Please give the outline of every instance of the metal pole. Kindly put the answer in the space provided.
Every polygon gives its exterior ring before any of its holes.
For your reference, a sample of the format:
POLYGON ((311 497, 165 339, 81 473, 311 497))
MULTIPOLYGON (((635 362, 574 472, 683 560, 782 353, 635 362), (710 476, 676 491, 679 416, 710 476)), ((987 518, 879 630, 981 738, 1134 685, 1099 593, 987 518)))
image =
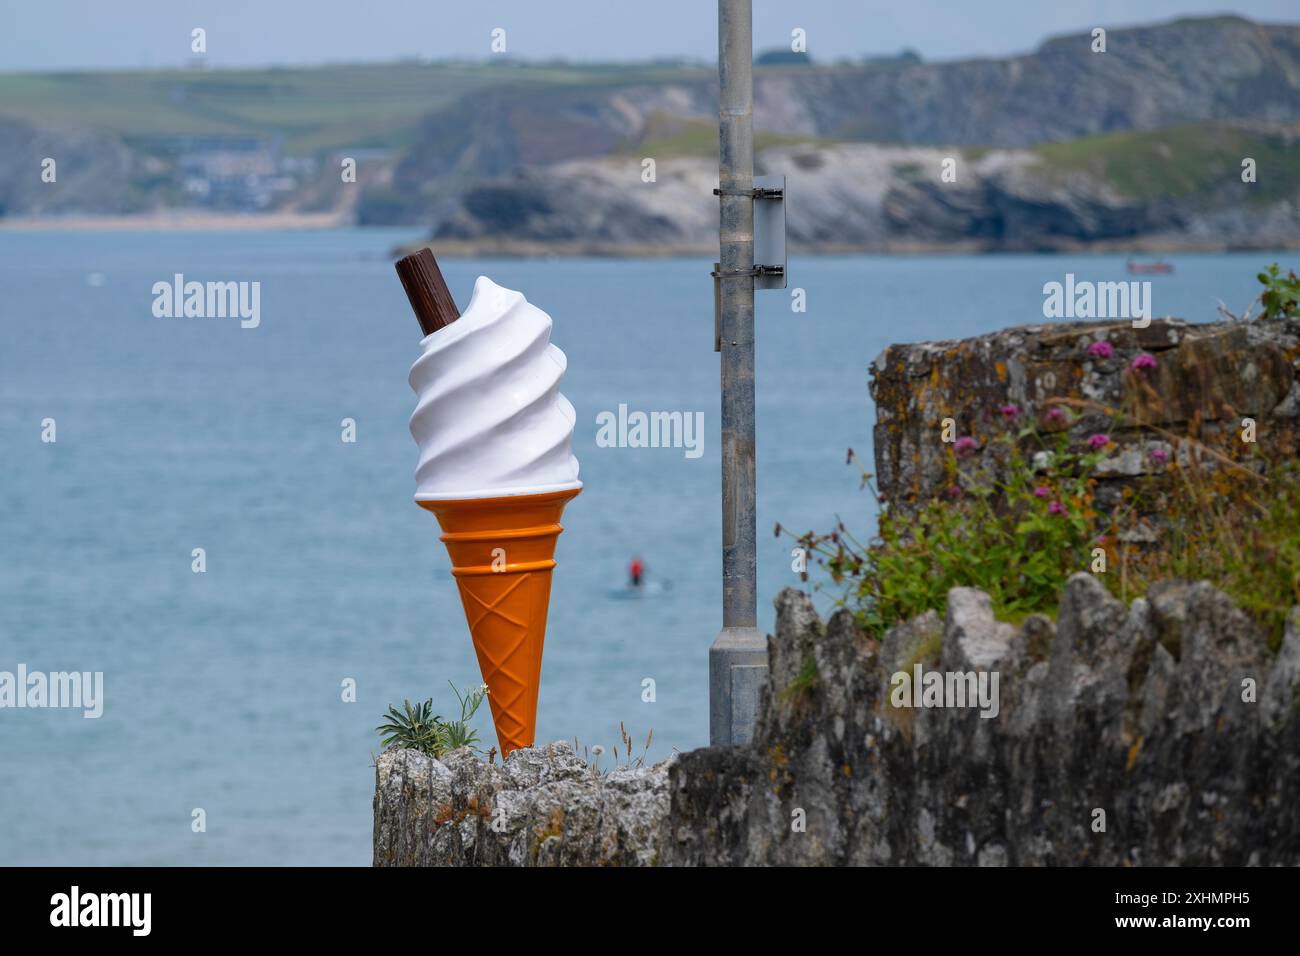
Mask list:
POLYGON ((723 627, 710 651, 710 738, 712 745, 746 743, 752 738, 759 692, 766 679, 766 643, 756 626, 756 560, 754 374, 754 294, 752 78, 752 0, 719 0, 720 264, 718 277, 720 309, 723 627))

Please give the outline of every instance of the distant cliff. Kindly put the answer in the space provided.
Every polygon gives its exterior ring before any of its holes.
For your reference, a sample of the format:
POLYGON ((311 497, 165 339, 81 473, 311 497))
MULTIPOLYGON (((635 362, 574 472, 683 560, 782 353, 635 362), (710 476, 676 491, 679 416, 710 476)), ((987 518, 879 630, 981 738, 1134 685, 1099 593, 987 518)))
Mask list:
MULTIPOLYGON (((1292 139, 1300 116, 1300 27, 1259 25, 1233 16, 1109 31, 1106 53, 1093 53, 1088 34, 1051 39, 1026 56, 941 63, 892 62, 851 66, 756 69, 754 121, 758 146, 800 145, 808 163, 835 177, 833 206, 847 213, 819 227, 835 237, 795 236, 812 244, 883 250, 893 242, 1035 248, 1149 236, 1166 248, 1185 236, 1199 246, 1252 241, 1259 217, 1223 213, 1234 197, 1215 188, 1240 174, 1240 161, 1258 134, 1287 160, 1273 165, 1271 199, 1293 201, 1300 182, 1292 139), (938 191, 937 159, 902 148, 892 153, 831 145, 865 143, 925 147, 994 157, 956 189, 938 191), (1043 147, 1036 165, 1019 160, 1019 149, 1043 147), (1227 123, 1252 125, 1225 140, 1218 138, 1227 123), (883 205, 882 181, 898 186, 883 205)), ((529 238, 568 239, 575 223, 569 209, 588 208, 597 223, 631 214, 641 240, 667 230, 685 247, 699 240, 674 219, 690 215, 687 206, 629 191, 627 197, 604 197, 606 183, 628 184, 615 171, 618 162, 654 157, 661 169, 716 157, 716 77, 695 75, 653 83, 477 93, 424 121, 420 135, 396 168, 392 189, 406 200, 397 213, 390 204, 384 212, 407 222, 434 222, 440 238, 506 237, 523 188, 539 193, 529 208, 529 238), (610 164, 570 165, 573 160, 608 157, 610 164), (596 181, 573 196, 589 175, 596 181)), ((1267 205, 1265 232, 1295 233, 1296 207, 1267 205)), ((768 155, 769 172, 789 169, 790 159, 768 155)), ((797 169, 801 187, 818 188, 806 165, 797 169)))
MULTIPOLYGON (((321 221, 423 225, 450 251, 664 253, 709 250, 716 216, 717 76, 712 67, 677 63, 598 65, 491 62, 102 74, 0 75, 0 218, 164 212, 331 213, 321 221), (48 154, 60 161, 58 186, 40 183, 39 161, 48 154), (657 182, 641 182, 641 161, 656 160, 657 182), (356 183, 341 181, 341 163, 356 160, 356 183)), ((1210 17, 1109 31, 1101 54, 1086 33, 1054 38, 1024 56, 929 63, 908 57, 835 65, 757 66, 754 75, 756 145, 764 170, 789 174, 792 241, 797 250, 1052 249, 1112 244, 1133 248, 1288 246, 1299 241, 1300 26, 1258 24, 1236 17, 1210 17), (1257 160, 1257 183, 1241 183, 1241 160, 1257 160), (956 182, 940 180, 939 162, 956 159, 956 182)))
MULTIPOLYGON (((757 171, 788 176, 788 234, 793 251, 901 251, 935 249, 1019 251, 1064 250, 1101 246, 1160 249, 1278 248, 1300 245, 1300 152, 1295 129, 1205 125, 1103 136, 1040 147, 986 150, 864 144, 776 146, 758 152, 757 171), (1241 182, 1241 157, 1257 161, 1258 182, 1241 182), (950 161, 954 180, 943 179, 944 163, 950 161)), ((441 250, 516 253, 567 251, 586 254, 706 253, 717 250, 716 160, 702 157, 658 160, 655 182, 643 182, 639 158, 584 159, 529 169, 468 186, 449 206, 432 236, 441 250)))
POLYGON ((144 186, 152 171, 147 161, 112 134, 81 127, 41 127, 0 117, 0 219, 15 215, 38 216, 72 212, 109 215, 139 212, 147 207, 144 186), (53 182, 42 180, 44 159, 54 159, 53 182))

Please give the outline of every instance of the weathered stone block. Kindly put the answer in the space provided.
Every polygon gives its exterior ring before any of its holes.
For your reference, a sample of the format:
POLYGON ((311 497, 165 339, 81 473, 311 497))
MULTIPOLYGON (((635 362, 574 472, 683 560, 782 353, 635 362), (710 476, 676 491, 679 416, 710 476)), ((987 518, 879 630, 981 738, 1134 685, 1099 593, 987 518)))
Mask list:
POLYGON ((1135 329, 1130 322, 1080 322, 1024 326, 966 340, 889 346, 872 364, 870 388, 878 416, 874 427, 875 473, 881 496, 903 515, 945 492, 952 446, 941 441, 940 422, 952 417, 958 435, 976 439, 978 464, 996 466, 989 440, 1007 427, 999 410, 1012 404, 1047 433, 1069 429, 1072 447, 1082 449, 1089 435, 1105 431, 1118 446, 1101 467, 1097 500, 1104 509, 1118 505, 1120 482, 1164 472, 1152 450, 1172 450, 1169 437, 1194 431, 1207 444, 1227 448, 1238 458, 1241 418, 1255 418, 1261 450, 1270 457, 1291 457, 1300 445, 1300 321, 1287 320, 1189 325, 1178 319, 1156 319, 1145 329, 1135 329), (1132 371, 1132 360, 1144 351, 1156 357, 1154 369, 1132 371), (1056 409, 1063 399, 1078 417, 1071 426, 1056 409), (1117 429, 1105 409, 1121 411, 1127 416, 1117 429), (1091 347, 1102 341, 1110 344, 1110 355, 1100 354, 1091 347))

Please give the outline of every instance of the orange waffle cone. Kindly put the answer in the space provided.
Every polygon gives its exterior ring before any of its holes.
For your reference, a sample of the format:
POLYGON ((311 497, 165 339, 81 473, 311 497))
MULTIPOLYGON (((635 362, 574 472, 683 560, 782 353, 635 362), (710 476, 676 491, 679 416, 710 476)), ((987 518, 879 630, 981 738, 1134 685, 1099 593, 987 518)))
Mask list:
POLYGON ((563 529, 559 522, 564 507, 581 489, 536 494, 460 500, 416 501, 420 506, 434 513, 443 531, 441 538, 448 550, 488 696, 502 756, 534 743, 541 665, 556 540, 563 529))

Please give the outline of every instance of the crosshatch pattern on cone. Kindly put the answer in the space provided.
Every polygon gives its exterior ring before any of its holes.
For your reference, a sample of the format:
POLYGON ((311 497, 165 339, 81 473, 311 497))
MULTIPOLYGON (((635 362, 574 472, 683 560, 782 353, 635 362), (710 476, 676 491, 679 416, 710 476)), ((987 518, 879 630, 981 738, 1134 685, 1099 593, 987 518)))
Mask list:
POLYGON ((434 513, 443 531, 441 538, 448 550, 477 655, 503 756, 534 743, 539 682, 556 542, 563 529, 559 521, 565 505, 580 492, 580 488, 540 494, 464 500, 419 501, 420 506, 434 513))

